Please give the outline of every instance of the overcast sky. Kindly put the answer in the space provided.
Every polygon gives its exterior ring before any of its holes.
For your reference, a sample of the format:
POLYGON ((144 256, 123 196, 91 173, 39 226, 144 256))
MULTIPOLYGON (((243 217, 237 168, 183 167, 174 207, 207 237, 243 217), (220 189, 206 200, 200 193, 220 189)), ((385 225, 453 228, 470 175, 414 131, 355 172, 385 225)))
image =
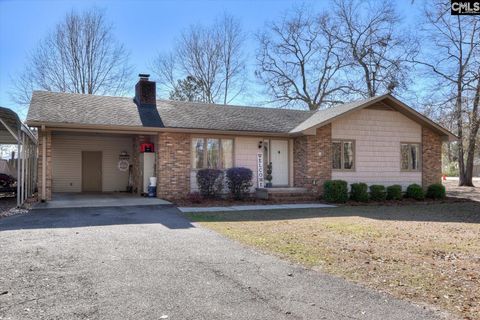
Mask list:
MULTIPOLYGON (((232 1, 128 1, 124 0, 106 1, 10 1, 0 0, 0 106, 12 108, 24 116, 26 110, 20 110, 11 99, 9 93, 12 87, 12 79, 16 74, 21 73, 27 61, 28 54, 70 10, 88 8, 94 6, 105 9, 107 18, 115 26, 114 33, 117 39, 125 45, 130 55, 135 74, 143 72, 150 72, 148 65, 157 53, 170 50, 180 32, 191 24, 200 23, 207 24, 225 11, 239 18, 248 36, 246 50, 250 55, 250 70, 253 75, 253 56, 257 45, 253 34, 264 26, 265 22, 279 18, 285 11, 293 6, 296 1, 278 0, 232 1)), ((407 22, 412 22, 416 4, 412 5, 411 0, 399 0, 396 5, 407 22)), ((261 89, 257 86, 253 86, 251 94, 235 103, 246 104, 257 104, 263 100, 258 93, 261 89)), ((316 10, 328 8, 328 1, 318 1, 308 3, 316 10)))

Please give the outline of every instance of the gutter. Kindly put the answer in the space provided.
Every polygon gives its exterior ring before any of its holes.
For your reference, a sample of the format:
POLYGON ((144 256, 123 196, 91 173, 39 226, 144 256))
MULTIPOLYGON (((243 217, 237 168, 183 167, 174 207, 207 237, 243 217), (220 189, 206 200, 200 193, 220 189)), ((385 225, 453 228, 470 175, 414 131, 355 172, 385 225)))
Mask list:
POLYGON ((47 127, 52 131, 88 132, 109 131, 112 133, 131 134, 155 134, 164 132, 181 133, 206 133, 217 134, 251 136, 273 136, 284 137, 295 136, 287 132, 250 131, 228 130, 220 130, 193 128, 169 128, 149 127, 127 126, 99 125, 76 124, 66 123, 45 122, 35 121, 27 121, 27 124, 32 127, 47 127))

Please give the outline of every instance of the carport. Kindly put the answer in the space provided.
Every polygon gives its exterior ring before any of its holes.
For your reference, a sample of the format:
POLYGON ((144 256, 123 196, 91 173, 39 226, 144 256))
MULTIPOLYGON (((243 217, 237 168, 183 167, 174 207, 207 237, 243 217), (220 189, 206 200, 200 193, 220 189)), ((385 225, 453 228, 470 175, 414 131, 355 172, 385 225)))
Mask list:
POLYGON ((21 206, 28 197, 32 196, 35 191, 36 186, 37 166, 37 139, 34 133, 21 121, 16 113, 9 108, 0 107, 0 145, 11 145, 13 152, 16 152, 16 158, 12 156, 16 172, 17 178, 16 189, 17 206, 21 206))

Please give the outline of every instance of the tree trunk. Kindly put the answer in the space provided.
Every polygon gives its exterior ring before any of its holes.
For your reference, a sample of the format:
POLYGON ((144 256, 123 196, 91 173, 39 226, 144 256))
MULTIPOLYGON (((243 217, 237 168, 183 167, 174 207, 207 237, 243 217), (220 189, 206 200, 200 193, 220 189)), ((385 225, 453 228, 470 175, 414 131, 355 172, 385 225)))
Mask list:
POLYGON ((474 186, 473 183, 473 169, 474 159, 475 143, 472 144, 474 145, 469 145, 467 155, 467 159, 465 171, 464 178, 462 186, 474 186))
POLYGON ((473 171, 474 159, 476 147, 476 140, 480 126, 480 121, 478 118, 478 110, 480 102, 480 80, 479 78, 476 88, 475 95, 473 103, 472 113, 470 123, 470 128, 467 155, 467 161, 466 165, 465 172, 464 186, 473 186, 473 171))
POLYGON ((459 186, 465 186, 467 182, 467 175, 465 169, 464 153, 463 132, 462 104, 462 89, 463 71, 461 67, 460 68, 457 84, 456 109, 456 115, 455 113, 456 118, 459 141, 458 142, 458 151, 459 177, 459 186))

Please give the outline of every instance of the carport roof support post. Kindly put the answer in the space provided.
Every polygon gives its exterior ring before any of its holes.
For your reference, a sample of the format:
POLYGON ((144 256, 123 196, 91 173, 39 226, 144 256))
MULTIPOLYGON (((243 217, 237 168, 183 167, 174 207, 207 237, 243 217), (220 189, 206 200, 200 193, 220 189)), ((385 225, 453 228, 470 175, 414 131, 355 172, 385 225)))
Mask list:
POLYGON ((44 201, 46 200, 46 142, 45 125, 42 125, 41 129, 42 133, 42 196, 41 200, 44 201))

